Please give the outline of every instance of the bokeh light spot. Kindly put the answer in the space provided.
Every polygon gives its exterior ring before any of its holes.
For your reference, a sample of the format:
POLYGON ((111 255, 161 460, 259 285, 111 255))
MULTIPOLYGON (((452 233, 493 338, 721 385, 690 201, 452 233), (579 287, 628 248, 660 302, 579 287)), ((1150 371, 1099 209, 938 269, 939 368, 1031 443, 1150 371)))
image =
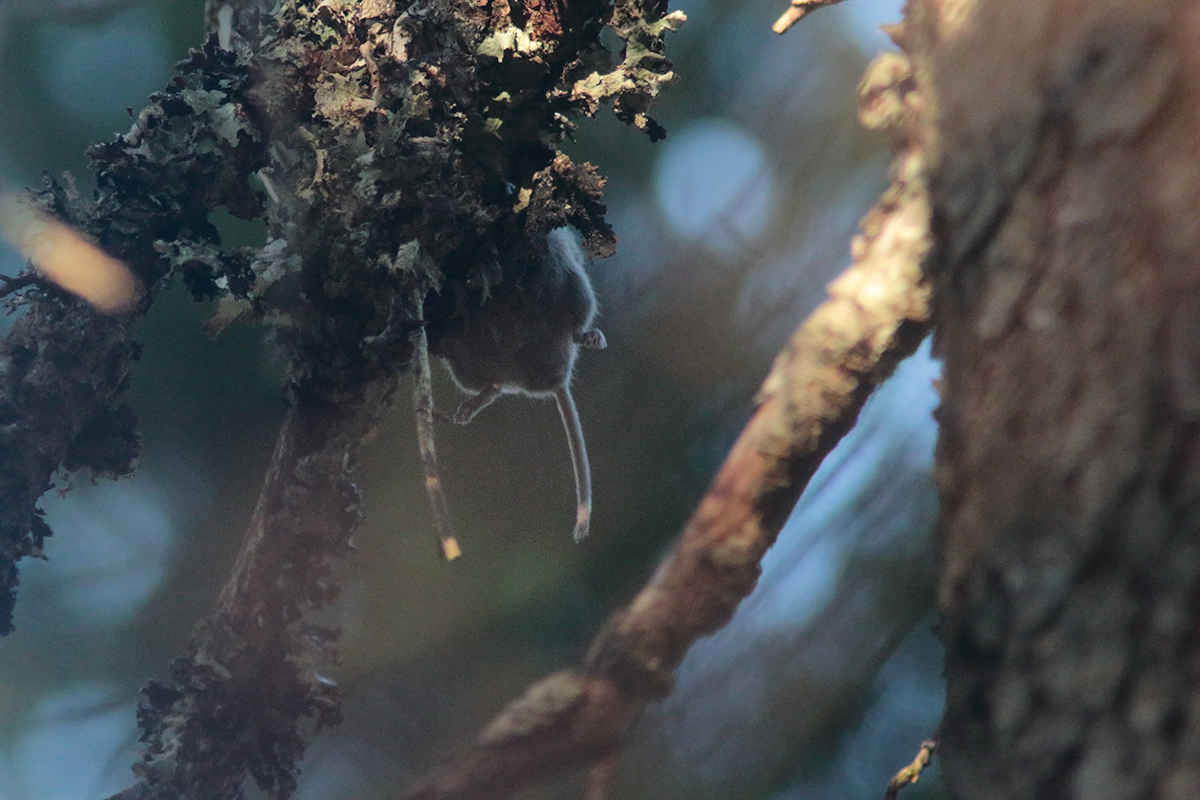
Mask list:
POLYGON ((127 768, 132 752, 126 749, 134 744, 136 737, 132 703, 121 702, 116 690, 93 682, 74 686, 50 697, 41 703, 33 713, 32 724, 16 745, 12 759, 19 796, 5 797, 4 787, 0 785, 0 800, 67 800, 71 798, 103 797, 121 789, 132 781, 127 768))
POLYGON ((61 25, 46 26, 40 33, 38 51, 50 98, 67 114, 85 123, 105 123, 125 114, 125 108, 142 108, 151 93, 164 87, 170 73, 170 63, 164 32, 157 16, 143 8, 134 8, 113 17, 105 23, 80 27, 61 25))
POLYGON ((732 253, 761 231, 769 218, 772 178, 762 147, 752 134, 725 120, 709 119, 691 124, 667 140, 666 147, 656 163, 655 185, 658 204, 668 224, 680 238, 699 243, 715 253, 732 253))
POLYGON ((22 581, 31 592, 46 592, 87 626, 120 624, 149 598, 164 576, 174 531, 169 514, 169 503, 161 491, 143 481, 112 484, 76 486, 62 500, 49 495, 40 502, 55 536, 46 543, 49 562, 31 560, 22 564, 22 581))

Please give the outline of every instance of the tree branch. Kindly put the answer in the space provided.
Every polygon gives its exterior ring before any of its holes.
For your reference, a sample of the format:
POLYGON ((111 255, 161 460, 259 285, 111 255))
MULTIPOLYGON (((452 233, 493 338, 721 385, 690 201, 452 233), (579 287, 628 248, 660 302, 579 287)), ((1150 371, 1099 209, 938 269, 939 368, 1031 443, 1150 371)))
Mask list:
POLYGON ((360 498, 352 476, 358 446, 378 422, 398 379, 341 391, 337 397, 298 396, 283 425, 260 498, 231 578, 221 593, 215 613, 193 635, 190 654, 175 660, 172 685, 153 682, 145 690, 139 714, 147 752, 136 769, 155 797, 238 797, 247 773, 274 796, 287 796, 295 789, 295 767, 311 731, 341 720, 338 688, 312 669, 331 660, 336 631, 305 622, 310 613, 335 600, 339 592, 330 572, 334 559, 350 550, 350 538, 362 518, 360 498))
POLYGON ((810 14, 818 9, 843 2, 843 0, 791 0, 791 6, 772 24, 772 30, 778 34, 783 34, 789 30, 810 14))
MULTIPOLYGON (((435 285, 464 285, 511 263, 533 238, 568 223, 580 229, 593 256, 611 253, 615 239, 604 220, 596 171, 554 151, 572 127, 564 111, 592 113, 605 98, 651 136, 657 127, 644 113, 650 98, 673 77, 662 53, 664 35, 682 20, 659 9, 623 0, 618 35, 639 42, 609 77, 591 72, 608 6, 598 1, 526 9, 521 30, 504 11, 471 3, 417 2, 399 10, 393 2, 279 2, 268 16, 251 0, 222 22, 223 3, 208 6, 235 53, 208 44, 212 85, 253 77, 245 93, 216 105, 214 114, 225 121, 254 120, 268 147, 272 203, 267 212, 269 242, 241 275, 212 251, 174 242, 160 245, 185 271, 194 294, 220 295, 239 280, 247 317, 269 320, 288 357, 289 411, 243 549, 214 614, 197 628, 188 653, 174 663, 172 684, 151 683, 138 712, 146 751, 137 769, 144 795, 153 798, 239 798, 248 776, 274 797, 290 796, 309 730, 339 718, 338 691, 313 670, 329 657, 337 632, 309 625, 306 616, 337 597, 328 564, 346 551, 361 514, 351 475, 359 444, 389 403, 398 377, 413 356, 407 333, 421 323, 408 298, 425 296, 435 285)), ((430 337, 444 329, 455 309, 430 300, 430 337)))

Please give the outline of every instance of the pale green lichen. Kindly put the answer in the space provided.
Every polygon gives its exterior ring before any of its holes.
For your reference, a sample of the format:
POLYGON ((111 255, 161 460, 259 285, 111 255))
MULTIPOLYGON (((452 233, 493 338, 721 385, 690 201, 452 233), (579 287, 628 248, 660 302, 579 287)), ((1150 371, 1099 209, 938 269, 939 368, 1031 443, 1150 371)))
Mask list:
POLYGON ((679 28, 687 19, 682 12, 676 11, 656 19, 648 19, 641 5, 626 0, 615 5, 611 27, 625 43, 625 58, 613 71, 606 73, 596 71, 574 82, 567 94, 570 100, 579 104, 593 115, 604 101, 611 101, 619 118, 646 132, 652 140, 663 138, 666 132, 645 113, 658 93, 676 80, 676 76, 665 56, 665 35, 679 28))
POLYGON ((325 72, 316 83, 314 100, 315 104, 314 115, 337 126, 357 127, 367 115, 376 110, 377 104, 374 99, 361 97, 361 74, 356 70, 345 73, 325 72))
POLYGON ((529 57, 536 57, 545 50, 550 49, 547 43, 534 40, 525 29, 514 26, 510 26, 494 32, 483 39, 477 48, 477 54, 491 57, 503 62, 507 55, 514 54, 529 57))

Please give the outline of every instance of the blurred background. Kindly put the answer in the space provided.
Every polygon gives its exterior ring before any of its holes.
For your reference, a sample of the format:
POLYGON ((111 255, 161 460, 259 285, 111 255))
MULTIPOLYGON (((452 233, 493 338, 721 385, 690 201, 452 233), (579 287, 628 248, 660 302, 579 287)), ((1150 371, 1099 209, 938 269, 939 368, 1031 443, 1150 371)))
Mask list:
MULTIPOLYGON (((303 765, 300 799, 386 798, 462 748, 503 704, 545 673, 577 662, 606 616, 633 595, 684 522, 752 410, 752 399, 776 351, 848 261, 849 237, 886 182, 886 142, 856 126, 855 86, 870 58, 890 45, 877 26, 899 18, 901 0, 857 0, 817 13, 783 38, 770 33, 784 0, 679 0, 690 21, 668 43, 680 80, 653 109, 669 138, 654 145, 607 114, 582 124, 567 152, 607 174, 610 219, 620 239, 618 256, 592 265, 610 348, 582 355, 575 388, 592 458, 596 500, 591 539, 572 544, 574 496, 567 446, 554 405, 506 397, 465 428, 440 427, 438 444, 451 507, 466 556, 451 567, 437 558, 406 394, 364 457, 359 475, 369 517, 343 567, 346 595, 330 618, 345 629, 341 663, 329 671, 346 692, 346 723, 317 737, 303 765)), ((765 563, 762 582, 728 627, 697 645, 683 664, 675 694, 644 715, 624 756, 613 798, 875 799, 935 727, 941 711, 940 648, 932 632, 933 380, 939 373, 925 346, 869 403, 858 426, 822 467, 765 563)), ((141 417, 145 457, 134 479, 93 484, 87 475, 63 475, 41 502, 55 534, 42 561, 24 561, 15 633, 0 643, 0 800, 97 800, 129 785, 137 750, 134 710, 140 685, 166 673, 197 619, 208 613, 238 549, 283 412, 276 360, 258 328, 234 326, 212 341, 200 326, 215 311, 175 287, 160 298, 142 326, 143 355, 128 398, 141 417)), ((202 0, 0 0, 0 189, 40 185, 42 174, 70 172, 82 191, 90 189, 83 149, 129 128, 129 112, 169 81, 172 65, 202 40, 202 0)), ((538 798, 578 797, 582 781, 572 776, 529 793, 538 798)), ((941 798, 935 771, 904 795, 912 800, 941 798)), ((231 244, 254 244, 253 226, 226 226, 231 244)), ((458 401, 443 375, 434 388, 443 409, 458 401)), ((20 260, 0 244, 0 272, 14 274, 20 260)))

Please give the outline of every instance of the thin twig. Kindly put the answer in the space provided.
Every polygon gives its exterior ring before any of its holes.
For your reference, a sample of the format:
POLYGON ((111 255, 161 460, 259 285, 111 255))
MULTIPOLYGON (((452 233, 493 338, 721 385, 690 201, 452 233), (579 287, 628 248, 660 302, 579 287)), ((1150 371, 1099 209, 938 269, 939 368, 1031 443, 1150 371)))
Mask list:
POLYGON ((4 297, 30 285, 37 283, 37 275, 31 271, 28 271, 14 277, 0 275, 0 298, 4 297))
POLYGON ((837 4, 844 0, 792 0, 791 5, 776 21, 772 26, 772 30, 778 34, 783 34, 792 28, 806 16, 817 9, 837 4))
POLYGON ((911 763, 896 774, 889 782, 885 796, 885 800, 897 800, 899 792, 902 788, 917 782, 922 772, 929 762, 936 751, 938 744, 935 737, 922 743, 917 755, 911 763))

